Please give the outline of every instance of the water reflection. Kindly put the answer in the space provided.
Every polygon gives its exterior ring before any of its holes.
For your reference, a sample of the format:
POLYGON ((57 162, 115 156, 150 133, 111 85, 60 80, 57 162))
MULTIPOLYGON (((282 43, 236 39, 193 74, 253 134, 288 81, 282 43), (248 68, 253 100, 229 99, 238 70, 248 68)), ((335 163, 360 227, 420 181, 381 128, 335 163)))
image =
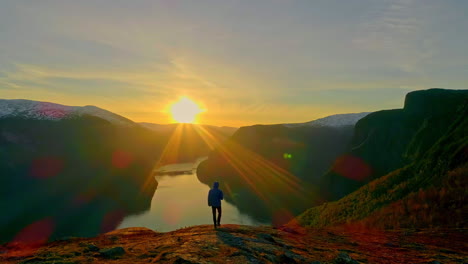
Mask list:
MULTIPOLYGON (((150 210, 140 215, 127 216, 117 228, 134 227, 147 227, 151 229, 163 232, 175 230, 182 227, 206 224, 210 224, 212 220, 211 209, 207 204, 207 194, 209 190, 208 186, 199 182, 195 172, 198 162, 194 163, 174 164, 162 167, 159 171, 170 172, 180 172, 177 174, 156 176, 156 180, 159 182, 158 187, 153 197, 150 210)), ((249 216, 241 213, 233 204, 223 201, 223 216, 221 224, 261 225, 265 223, 254 220, 249 216)))

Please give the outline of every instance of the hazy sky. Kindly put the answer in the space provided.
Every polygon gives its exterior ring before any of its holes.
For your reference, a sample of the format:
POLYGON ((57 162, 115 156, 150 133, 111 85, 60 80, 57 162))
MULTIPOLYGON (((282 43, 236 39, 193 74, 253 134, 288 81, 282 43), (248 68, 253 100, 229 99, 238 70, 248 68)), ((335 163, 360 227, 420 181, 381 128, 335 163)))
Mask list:
POLYGON ((202 104, 206 111, 198 118, 201 123, 238 126, 260 123, 304 122, 331 114, 370 111, 401 107, 407 91, 435 87, 459 89, 468 87, 468 0, 316 0, 292 1, 280 0, 261 1, 251 0, 236 1, 172 0, 159 1, 115 0, 56 0, 0 0, 0 98, 21 98, 54 102, 69 105, 95 105, 125 116, 135 121, 167 123, 170 118, 163 111, 169 103, 184 95, 202 104))

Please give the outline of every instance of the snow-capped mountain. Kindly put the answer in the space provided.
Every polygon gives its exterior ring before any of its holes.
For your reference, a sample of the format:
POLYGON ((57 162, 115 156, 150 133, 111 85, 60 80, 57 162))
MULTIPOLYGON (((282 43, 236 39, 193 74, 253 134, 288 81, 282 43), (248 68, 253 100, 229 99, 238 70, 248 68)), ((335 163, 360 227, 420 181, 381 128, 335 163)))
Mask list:
POLYGON ((315 120, 310 122, 302 123, 284 124, 284 126, 289 127, 293 127, 314 126, 318 127, 321 126, 338 127, 345 126, 354 125, 362 118, 371 113, 369 112, 363 112, 361 113, 341 114, 333 115, 315 120))
POLYGON ((46 120, 58 120, 80 116, 87 115, 95 116, 103 119, 115 124, 132 126, 137 124, 126 118, 106 110, 90 105, 81 107, 79 106, 69 106, 47 102, 33 101, 32 100, 16 99, 12 100, 0 99, 0 118, 11 117, 19 117, 46 120))

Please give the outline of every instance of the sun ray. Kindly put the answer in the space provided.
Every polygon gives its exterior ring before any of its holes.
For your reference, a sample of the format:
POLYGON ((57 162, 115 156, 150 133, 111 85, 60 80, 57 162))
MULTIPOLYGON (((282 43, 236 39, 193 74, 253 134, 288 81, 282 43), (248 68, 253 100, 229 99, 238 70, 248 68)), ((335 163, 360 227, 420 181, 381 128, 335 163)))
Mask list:
POLYGON ((184 124, 179 124, 172 133, 158 161, 155 165, 155 169, 172 162, 176 162, 177 160, 178 155, 182 139, 183 131, 184 124))
POLYGON ((288 210, 287 202, 278 200, 277 195, 279 193, 287 194, 291 192, 291 197, 294 197, 305 200, 307 198, 302 190, 304 189, 304 184, 294 175, 258 154, 232 141, 221 143, 202 126, 196 130, 204 141, 210 146, 217 146, 217 151, 232 167, 241 177, 246 186, 250 189, 271 208, 278 208, 278 210, 288 210))
POLYGON ((146 189, 151 187, 154 181, 153 174, 155 170, 164 165, 172 161, 176 160, 180 146, 182 135, 183 124, 179 124, 172 133, 159 158, 155 163, 151 172, 145 183, 142 185, 141 190, 142 192, 146 189))
MULTIPOLYGON (((210 149, 216 149, 216 151, 232 168, 239 175, 242 184, 259 198, 269 208, 273 208, 275 213, 283 214, 290 211, 289 205, 298 201, 306 201, 308 197, 316 194, 312 193, 304 193, 304 183, 298 178, 287 170, 268 160, 251 150, 231 140, 223 142, 208 130, 202 126, 193 126, 195 131, 210 149)), ((189 125, 184 124, 179 124, 172 133, 159 159, 154 166, 155 169, 165 164, 175 161, 180 150, 181 146, 181 141, 184 133, 189 133, 183 128, 189 125)), ((236 185, 232 186, 225 184, 226 190, 230 195, 235 202, 236 200, 236 185)))

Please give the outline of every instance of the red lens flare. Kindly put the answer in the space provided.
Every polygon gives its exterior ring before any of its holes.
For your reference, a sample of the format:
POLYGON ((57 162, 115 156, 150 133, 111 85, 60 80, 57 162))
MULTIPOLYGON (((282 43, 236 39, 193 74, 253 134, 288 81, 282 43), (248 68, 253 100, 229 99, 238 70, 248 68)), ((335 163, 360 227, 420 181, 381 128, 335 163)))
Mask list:
POLYGON ((365 163, 362 159, 354 156, 346 155, 338 158, 333 165, 332 170, 338 174, 349 179, 358 181, 362 181, 366 179, 371 175, 372 171, 370 166, 365 163))
POLYGON ((101 232, 104 233, 111 231, 116 229, 118 225, 122 222, 126 214, 123 210, 113 210, 115 211, 111 211, 104 215, 101 225, 101 232))
POLYGON ((46 218, 35 222, 29 225, 23 229, 17 234, 13 240, 13 242, 18 242, 34 244, 42 244, 46 243, 50 236, 53 232, 55 224, 52 218, 46 218))
POLYGON ((117 150, 113 152, 112 157, 112 165, 116 168, 123 169, 129 167, 133 161, 133 156, 129 153, 125 151, 119 150, 117 150))
POLYGON ((176 225, 180 220, 182 216, 182 213, 180 208, 177 204, 173 203, 169 203, 164 207, 163 212, 163 219, 167 224, 172 225, 176 225))
POLYGON ((285 209, 281 209, 279 210, 278 210, 273 213, 272 224, 272 225, 277 227, 285 224, 294 219, 295 216, 289 211, 285 209))
POLYGON ((57 157, 43 157, 36 159, 32 162, 30 170, 30 175, 36 178, 40 178, 42 179, 51 177, 55 176, 60 173, 63 169, 64 168, 64 164, 63 160, 57 157))
POLYGON ((78 207, 86 204, 92 201, 97 195, 97 191, 95 190, 89 190, 87 191, 86 191, 77 195, 73 200, 73 205, 78 207))

